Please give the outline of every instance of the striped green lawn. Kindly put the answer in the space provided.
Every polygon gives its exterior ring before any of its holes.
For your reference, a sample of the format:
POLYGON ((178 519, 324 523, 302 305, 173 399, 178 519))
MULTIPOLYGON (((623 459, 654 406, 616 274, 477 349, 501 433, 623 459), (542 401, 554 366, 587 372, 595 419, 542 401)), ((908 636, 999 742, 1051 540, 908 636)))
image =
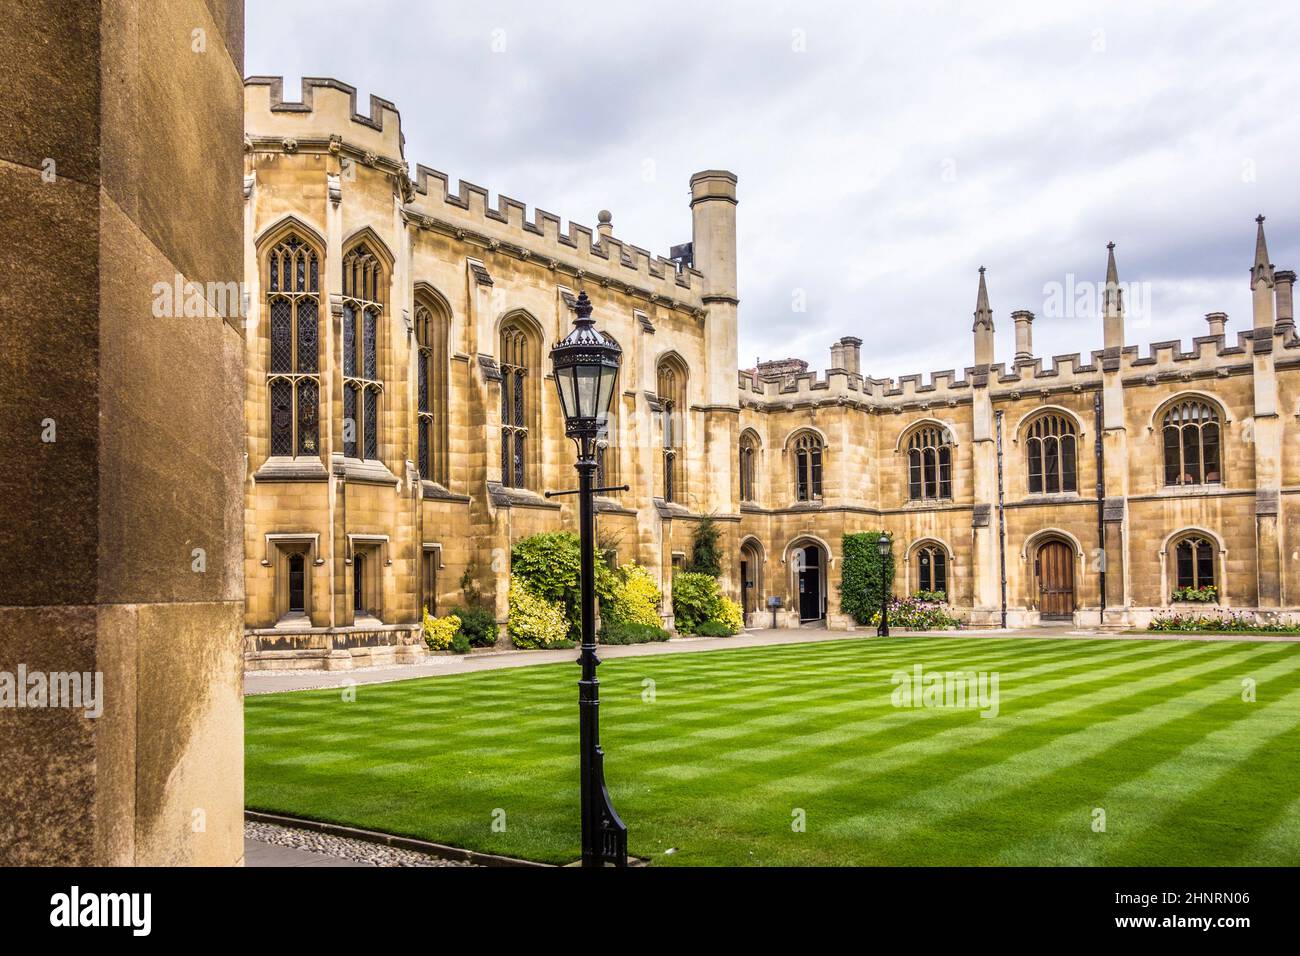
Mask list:
MULTIPOLYGON (((997 864, 1044 865, 1300 865, 1300 645, 1290 643, 901 637, 614 659, 601 665, 602 729, 610 791, 630 831, 630 851, 660 865, 997 864), (1000 710, 992 719, 972 709, 893 707, 891 675, 920 663, 928 671, 981 671, 999 674, 1000 710), (1255 681, 1255 702, 1242 700, 1246 678, 1255 681), (1105 811, 1105 832, 1093 830, 1096 810, 1105 811)), ((404 834, 484 851, 564 863, 577 857, 577 665, 565 663, 358 687, 351 702, 338 690, 255 696, 246 700, 246 790, 248 807, 404 834)))

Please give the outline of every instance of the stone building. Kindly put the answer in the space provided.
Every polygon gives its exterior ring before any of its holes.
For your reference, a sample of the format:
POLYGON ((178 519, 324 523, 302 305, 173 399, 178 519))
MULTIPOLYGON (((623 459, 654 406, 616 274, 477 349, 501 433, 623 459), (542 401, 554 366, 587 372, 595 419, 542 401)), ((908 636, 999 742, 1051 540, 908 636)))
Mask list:
POLYGON ((1009 363, 993 355, 993 308, 980 270, 969 368, 892 380, 864 375, 860 339, 841 338, 823 375, 796 358, 737 370, 736 176, 712 169, 691 177, 691 241, 664 259, 617 237, 606 211, 594 231, 486 191, 421 165, 410 175, 396 106, 377 97, 359 114, 354 89, 334 80, 304 79, 302 102, 285 102, 280 78, 252 77, 245 82, 246 510, 247 658, 260 666, 351 666, 355 660, 413 659, 424 653, 416 628, 422 606, 443 613, 476 588, 504 621, 511 544, 534 532, 577 525, 572 504, 542 496, 576 480, 546 354, 568 329, 579 290, 591 296, 598 324, 624 348, 620 385, 602 456, 603 481, 632 489, 599 501, 599 536, 612 561, 642 563, 660 578, 669 625, 671 578, 704 514, 723 527, 724 590, 742 600, 752 624, 770 623, 768 599, 779 599, 778 624, 849 626, 838 605, 840 538, 845 532, 884 529, 895 538, 898 594, 938 590, 975 627, 1055 619, 1118 627, 1143 624, 1189 589, 1214 585, 1219 606, 1283 611, 1290 606, 1286 556, 1297 544, 1292 494, 1300 490, 1300 452, 1284 439, 1300 408, 1300 346, 1292 328, 1292 273, 1274 270, 1258 225, 1252 328, 1229 342, 1220 312, 1187 352, 1175 341, 1142 350, 1124 341, 1124 300, 1112 246, 1102 290, 1104 349, 1045 362, 1032 351, 1032 312, 1015 311, 1016 352, 1009 363))

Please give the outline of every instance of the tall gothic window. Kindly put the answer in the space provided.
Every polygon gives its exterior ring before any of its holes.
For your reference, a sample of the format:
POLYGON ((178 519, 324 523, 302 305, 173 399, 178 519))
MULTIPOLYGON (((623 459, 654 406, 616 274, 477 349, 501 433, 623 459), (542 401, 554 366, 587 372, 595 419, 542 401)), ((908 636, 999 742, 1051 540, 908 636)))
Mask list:
POLYGON ((822 466, 823 448, 820 438, 812 432, 804 432, 798 436, 794 443, 795 483, 796 500, 803 502, 820 500, 822 496, 822 466))
POLYGON ((500 347, 501 397, 501 468, 503 486, 525 488, 530 478, 528 471, 528 447, 533 399, 531 373, 533 346, 532 337, 523 323, 516 319, 508 322, 502 327, 500 347))
POLYGON ((1163 422, 1163 436, 1165 479, 1165 485, 1209 484, 1221 482, 1220 452, 1220 420, 1217 410, 1208 402, 1202 399, 1190 398, 1177 402, 1167 410, 1163 422))
POLYGON ((1077 491, 1076 453, 1077 434, 1074 422, 1070 417, 1057 413, 1048 413, 1037 418, 1028 426, 1026 444, 1028 463, 1028 486, 1030 493, 1057 493, 1077 491))
POLYGON ((922 591, 937 592, 947 595, 947 556, 943 548, 935 544, 926 544, 916 550, 917 588, 922 591))
POLYGON ((924 425, 913 432, 908 442, 909 500, 929 500, 952 498, 951 476, 952 446, 946 430, 934 425, 924 425))
POLYGON ((271 454, 278 456, 319 456, 319 399, 320 395, 319 330, 319 254, 295 234, 290 234, 273 247, 268 257, 267 291, 270 322, 270 360, 268 369, 271 409, 271 454))
POLYGON ((1197 589, 1216 585, 1214 550, 1212 543, 1205 536, 1193 535, 1179 539, 1175 548, 1176 582, 1179 589, 1197 589))
POLYGON ((444 310, 431 302, 419 298, 415 310, 415 329, 418 348, 417 367, 418 462, 421 478, 445 484, 447 480, 448 438, 448 341, 449 322, 444 310))
POLYGON ((682 465, 681 456, 684 440, 684 424, 686 375, 684 366, 671 357, 660 361, 657 374, 657 392, 660 403, 662 446, 663 495, 665 502, 683 501, 685 497, 682 481, 682 465))
POLYGON ((755 501, 755 461, 757 448, 756 443, 752 435, 746 434, 741 437, 739 451, 740 501, 755 501))
POLYGON ((379 456, 379 400, 384 387, 380 378, 378 353, 380 320, 383 309, 384 277, 382 263, 362 242, 354 247, 343 259, 343 399, 344 453, 346 457, 377 460, 379 456))

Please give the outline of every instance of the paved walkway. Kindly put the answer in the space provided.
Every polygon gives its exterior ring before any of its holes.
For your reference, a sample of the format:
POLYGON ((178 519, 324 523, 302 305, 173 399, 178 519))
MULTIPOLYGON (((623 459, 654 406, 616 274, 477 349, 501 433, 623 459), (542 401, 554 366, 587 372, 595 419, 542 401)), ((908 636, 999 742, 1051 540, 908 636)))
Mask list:
MULTIPOLYGON (((435 655, 418 664, 374 666, 345 671, 304 670, 290 671, 246 671, 244 684, 246 695, 295 690, 339 687, 552 663, 577 661, 577 649, 528 651, 489 651, 458 655, 435 655)), ((736 636, 721 638, 675 638, 667 642, 601 647, 601 660, 659 654, 699 652, 757 646, 792 645, 830 641, 874 639, 874 630, 867 628, 850 631, 829 631, 823 628, 747 630, 736 636)), ((993 638, 1011 636, 1022 638, 1158 639, 1178 640, 1300 642, 1300 635, 1221 635, 1186 633, 1159 634, 1107 632, 1075 628, 1069 625, 1045 625, 1019 629, 988 629, 930 632, 900 632, 894 636, 968 638, 993 638)))

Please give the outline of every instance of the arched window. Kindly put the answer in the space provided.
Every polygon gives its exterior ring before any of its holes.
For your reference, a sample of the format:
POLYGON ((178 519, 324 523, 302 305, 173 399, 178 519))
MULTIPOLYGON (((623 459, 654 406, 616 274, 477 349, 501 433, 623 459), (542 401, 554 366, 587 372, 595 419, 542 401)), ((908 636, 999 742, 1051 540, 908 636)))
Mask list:
MULTIPOLYGON (((1214 588, 1217 592, 1217 583, 1215 571, 1215 547, 1209 539, 1201 535, 1190 535, 1180 539, 1175 547, 1176 586, 1179 592, 1194 591, 1203 591, 1207 588, 1214 588)), ((1181 596, 1175 592, 1175 599, 1181 596)))
POLYGON ((755 461, 757 446, 753 436, 747 433, 742 436, 739 447, 739 469, 740 501, 755 501, 755 461))
POLYGON ((916 550, 917 590, 941 594, 947 597, 947 556, 943 548, 935 544, 926 544, 916 550))
POLYGON ((445 310, 433 302, 417 298, 415 313, 415 331, 418 348, 417 374, 418 459, 422 479, 447 484, 448 438, 448 340, 449 322, 445 310))
POLYGON ((525 488, 531 477, 528 472, 529 437, 534 403, 532 366, 534 359, 533 335, 521 319, 511 319, 503 325, 500 336, 501 408, 501 460, 502 484, 507 487, 525 488))
POLYGON ((378 355, 380 319, 383 310, 384 274, 382 262, 361 242, 343 257, 343 309, 342 332, 343 356, 343 440, 345 457, 377 460, 379 456, 379 401, 383 386, 378 355))
POLYGON ((295 234, 289 234, 271 249, 267 263, 267 291, 270 322, 270 359, 268 367, 268 382, 270 390, 271 454, 277 456, 319 456, 319 341, 319 254, 295 234))
POLYGON ((820 437, 811 432, 803 432, 793 442, 794 453, 796 501, 819 501, 822 497, 822 467, 823 447, 820 437))
POLYGON ((1057 493, 1077 491, 1077 473, 1076 466, 1077 432, 1073 419, 1061 413, 1045 413, 1032 421, 1027 430, 1026 446, 1028 462, 1028 487, 1030 493, 1057 493))
POLYGON ((1207 401, 1197 398, 1188 398, 1175 403, 1166 411, 1163 421, 1163 442, 1166 485, 1184 485, 1221 483, 1220 452, 1220 420, 1217 410, 1207 401))
POLYGON ((937 425, 924 425, 913 432, 908 443, 909 481, 909 500, 933 500, 952 498, 951 467, 952 450, 950 437, 937 425))
POLYGON ((657 392, 660 403, 660 414, 662 426, 663 468, 663 497, 666 502, 680 501, 685 498, 681 480, 682 464, 680 458, 684 437, 685 367, 669 357, 660 362, 657 372, 657 392))

